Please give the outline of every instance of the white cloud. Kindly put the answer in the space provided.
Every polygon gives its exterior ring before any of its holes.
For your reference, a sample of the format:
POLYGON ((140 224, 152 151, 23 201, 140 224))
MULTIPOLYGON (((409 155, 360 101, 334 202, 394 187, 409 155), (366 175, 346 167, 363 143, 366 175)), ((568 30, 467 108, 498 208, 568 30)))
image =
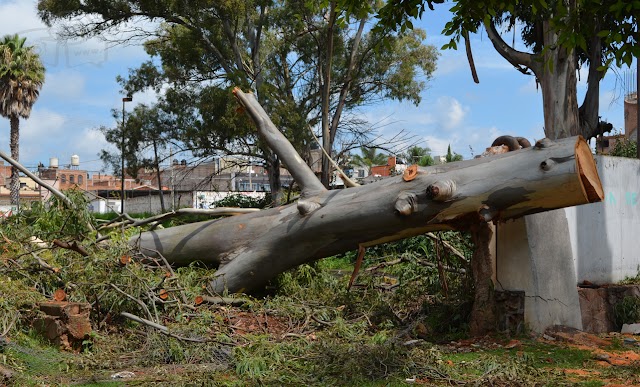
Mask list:
POLYGON ((427 145, 431 150, 431 154, 435 156, 446 155, 449 144, 455 143, 455 138, 444 138, 438 137, 431 135, 423 137, 427 145))
POLYGON ((424 137, 428 147, 432 149, 432 155, 446 155, 450 144, 452 152, 461 154, 467 159, 483 152, 490 145, 493 140, 504 133, 496 127, 484 128, 466 125, 460 128, 455 132, 445 136, 440 136, 436 134, 431 134, 424 137))
POLYGON ((462 123, 469 110, 467 107, 463 107, 459 101, 452 97, 444 96, 437 99, 433 114, 438 125, 448 131, 455 129, 462 123))
MULTIPOLYGON (((102 133, 94 128, 96 124, 87 119, 66 116, 47 109, 39 109, 36 104, 30 118, 20 122, 20 160, 30 167, 34 167, 39 162, 47 163, 50 156, 59 158, 61 164, 68 163, 71 155, 76 154, 81 157, 81 162, 98 159, 97 154, 107 144, 102 133)), ((0 147, 8 152, 8 131, 8 119, 0 123, 0 128, 7 128, 0 132, 0 147)), ((93 169, 100 169, 101 161, 97 166, 93 165, 93 169)))
POLYGON ((37 1, 21 1, 9 0, 0 3, 0 36, 16 33, 27 38, 26 44, 34 47, 41 57, 43 63, 47 69, 60 68, 67 69, 76 68, 84 66, 101 67, 108 61, 126 61, 146 58, 146 54, 140 42, 148 35, 144 32, 139 40, 135 38, 126 45, 116 45, 112 42, 119 39, 127 39, 140 32, 135 30, 142 29, 146 31, 153 31, 159 23, 142 20, 119 26, 117 31, 113 33, 107 33, 103 36, 87 39, 65 40, 58 36, 58 27, 48 27, 41 21, 36 12, 37 6, 37 1))
POLYGON ((86 78, 82 73, 75 71, 65 71, 63 72, 47 72, 45 76, 45 81, 41 93, 41 97, 60 97, 63 99, 74 99, 76 100, 83 96, 85 90, 86 78))
POLYGON ((105 61, 108 57, 107 52, 107 45, 103 42, 99 42, 94 39, 82 41, 68 41, 61 39, 57 36, 55 28, 49 28, 41 21, 36 12, 37 2, 33 1, 9 1, 0 4, 0 37, 9 34, 16 34, 27 38, 26 44, 35 48, 46 68, 50 69, 58 67, 69 68, 82 64, 91 63, 98 64, 105 61))
POLYGON ((44 24, 40 20, 35 11, 36 9, 36 1, 13 1, 12 0, 0 2, 0 36, 16 33, 31 33, 41 29, 46 29, 44 24))
MULTIPOLYGON (((50 143, 57 143, 64 135, 65 119, 62 115, 46 109, 40 109, 34 108, 29 119, 21 119, 20 124, 20 160, 25 160, 32 161, 40 157, 43 151, 49 147, 50 143)), ((9 149, 8 126, 8 120, 2 120, 7 122, 0 123, 0 127, 7 126, 7 131, 3 133, 2 140, 2 148, 9 149)))
POLYGON ((46 109, 39 109, 35 106, 29 119, 23 120, 21 122, 21 139, 27 142, 31 141, 38 142, 43 142, 44 139, 54 139, 58 136, 64 133, 64 128, 66 121, 65 117, 53 111, 46 109))
POLYGON ((97 170, 101 168, 102 162, 98 160, 100 151, 108 147, 108 143, 105 138, 102 132, 94 128, 85 128, 79 133, 77 133, 69 144, 66 150, 66 154, 70 155, 75 154, 79 155, 81 164, 82 167, 92 170, 97 170))

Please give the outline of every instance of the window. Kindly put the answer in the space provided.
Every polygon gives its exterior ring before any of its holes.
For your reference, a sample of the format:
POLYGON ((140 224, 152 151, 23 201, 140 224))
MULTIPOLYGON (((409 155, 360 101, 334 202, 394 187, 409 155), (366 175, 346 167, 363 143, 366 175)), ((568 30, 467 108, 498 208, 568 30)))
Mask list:
POLYGON ((69 178, 69 180, 70 184, 74 184, 75 180, 75 176, 74 175, 70 175, 69 178))
POLYGON ((257 183, 253 183, 249 184, 248 182, 241 182, 239 185, 240 191, 246 191, 244 192, 253 191, 257 191, 258 187, 258 185, 257 183))
POLYGON ((62 174, 61 177, 61 181, 62 183, 66 183, 67 179, 65 174, 62 174))
POLYGON ((78 175, 78 184, 83 184, 83 177, 82 175, 78 175))

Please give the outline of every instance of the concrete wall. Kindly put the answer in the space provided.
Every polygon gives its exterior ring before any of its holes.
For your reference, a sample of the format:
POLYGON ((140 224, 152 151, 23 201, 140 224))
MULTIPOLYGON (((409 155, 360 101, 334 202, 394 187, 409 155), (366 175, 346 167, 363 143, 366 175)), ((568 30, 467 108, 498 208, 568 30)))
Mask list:
MULTIPOLYGON (((160 201, 160 196, 156 194, 145 196, 141 196, 133 198, 127 198, 125 202, 125 211, 128 213, 142 213, 146 212, 154 214, 162 213, 160 201)), ((193 207, 193 196, 192 192, 175 192, 175 202, 176 208, 193 207)), ((164 196, 164 201, 167 212, 171 209, 171 195, 167 193, 164 196)))
POLYGON ((579 282, 586 280, 597 284, 616 283, 629 276, 635 276, 640 269, 640 160, 607 156, 596 156, 598 171, 604 188, 605 198, 603 202, 564 209, 569 221, 570 237, 576 274, 579 282))
POLYGON ((640 160, 597 155, 596 160, 605 195, 603 202, 546 212, 497 225, 496 234, 496 274, 497 290, 525 290, 525 322, 534 332, 541 332, 551 325, 560 324, 582 329, 577 283, 585 280, 600 284, 617 282, 628 276, 636 276, 640 267, 640 252, 638 240, 640 233, 640 160))

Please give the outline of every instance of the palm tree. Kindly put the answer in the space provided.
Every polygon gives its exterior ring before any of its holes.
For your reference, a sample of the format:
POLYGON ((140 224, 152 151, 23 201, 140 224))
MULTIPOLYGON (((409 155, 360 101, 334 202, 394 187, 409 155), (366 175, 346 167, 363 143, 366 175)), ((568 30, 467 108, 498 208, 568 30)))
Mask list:
MULTIPOLYGON (((30 47, 25 46, 26 38, 21 38, 17 34, 5 36, 0 43, 0 115, 10 120, 10 143, 11 157, 17 161, 19 157, 19 118, 29 118, 32 107, 38 97, 44 81, 45 69, 41 62, 39 55, 30 47)), ((20 186, 17 168, 12 168, 11 181, 11 204, 19 207, 19 190, 20 186)))
POLYGON ((368 174, 371 174, 371 170, 372 166, 379 165, 386 165, 388 160, 388 156, 380 153, 377 153, 377 149, 372 147, 361 147, 360 150, 363 155, 355 155, 352 160, 354 164, 364 166, 368 168, 368 174))
POLYGON ((429 166, 434 164, 434 160, 430 153, 432 149, 428 148, 424 148, 417 146, 413 146, 406 151, 402 156, 406 158, 409 164, 417 164, 424 167, 429 166))

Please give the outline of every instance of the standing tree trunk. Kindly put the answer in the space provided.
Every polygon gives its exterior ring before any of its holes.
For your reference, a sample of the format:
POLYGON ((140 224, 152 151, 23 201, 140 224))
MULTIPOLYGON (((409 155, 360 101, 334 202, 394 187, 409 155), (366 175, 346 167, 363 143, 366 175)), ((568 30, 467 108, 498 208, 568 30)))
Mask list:
POLYGON ((473 336, 481 336, 496 330, 497 324, 495 297, 493 279, 492 281, 493 270, 491 253, 489 247, 493 232, 491 228, 487 222, 480 220, 472 223, 469 229, 475 247, 471 261, 474 285, 474 302, 470 322, 470 334, 473 336))
POLYGON ((577 82, 576 71, 577 62, 575 51, 559 45, 557 33, 553 32, 548 22, 544 22, 544 47, 558 46, 544 52, 542 65, 536 67, 535 73, 539 80, 542 92, 545 129, 544 127, 546 137, 552 139, 564 138, 581 134, 579 120, 577 97, 577 82))
POLYGON ((280 173, 280 167, 281 163, 276 154, 272 152, 264 152, 267 156, 266 163, 266 167, 268 174, 270 186, 271 194, 271 200, 273 206, 278 206, 282 204, 283 195, 282 190, 281 178, 280 173))
POLYGON ((582 104, 579 109, 580 126, 583 130, 580 134, 588 140, 611 130, 600 123, 599 110, 600 82, 605 73, 598 69, 602 63, 602 39, 596 35, 600 31, 600 27, 597 22, 593 31, 593 36, 589 43, 589 70, 587 78, 587 90, 582 104))
POLYGON ((335 1, 331 1, 330 4, 328 27, 326 37, 323 66, 320 67, 322 83, 321 86, 321 114, 322 136, 322 145, 325 151, 322 155, 322 161, 321 182, 328 189, 331 181, 330 164, 327 155, 332 155, 332 148, 331 121, 329 115, 331 100, 332 65, 334 40, 334 31, 337 14, 335 1))
MULTIPOLYGON (((10 148, 11 156, 14 160, 19 161, 19 118, 16 114, 10 116, 10 148)), ((11 205, 19 209, 19 193, 20 187, 19 172, 16 167, 12 167, 11 171, 10 192, 11 205)))
MULTIPOLYGON (((543 22, 543 45, 546 49, 540 54, 532 54, 516 50, 509 46, 502 38, 493 23, 485 24, 487 34, 497 52, 518 69, 525 74, 534 74, 542 90, 544 118, 544 131, 547 138, 553 139, 564 138, 574 135, 580 135, 583 129, 580 125, 579 112, 577 101, 577 80, 576 76, 577 62, 575 51, 558 44, 558 36, 547 22, 543 22)), ((490 327, 493 322, 489 320, 485 322, 474 320, 485 316, 485 310, 493 310, 495 306, 487 307, 488 299, 477 299, 481 295, 476 294, 476 302, 472 314, 473 318, 471 324, 479 332, 490 327)), ((480 270, 485 266, 490 265, 491 257, 488 253, 488 239, 485 246, 481 246, 476 242, 476 253, 474 259, 484 260, 484 263, 479 263, 473 268, 480 270)), ((597 95, 592 92, 585 95, 585 104, 592 104, 595 100, 597 108, 597 95)), ((475 278, 486 278, 486 272, 473 273, 475 278)), ((587 124, 593 120, 585 114, 587 124)), ((595 76, 590 73, 590 80, 595 76)))
POLYGON ((235 89, 236 97, 254 121, 262 138, 285 163, 302 190, 298 203, 249 214, 144 233, 134 240, 142 250, 151 254, 159 252, 174 264, 187 264, 197 259, 220 267, 209 287, 214 292, 241 292, 261 287, 278 274, 295 266, 340 253, 422 234, 429 231, 449 229, 468 229, 470 216, 480 217, 485 221, 510 219, 548 210, 602 200, 602 189, 590 149, 582 138, 576 137, 554 143, 548 140, 540 140, 535 147, 482 159, 478 159, 413 170, 403 176, 396 176, 368 185, 341 190, 327 191, 290 144, 276 128, 253 96, 235 89))
POLYGON ((157 175, 159 191, 159 196, 162 214, 166 212, 166 208, 163 193, 161 173, 160 169, 156 139, 154 137, 153 141, 154 161, 154 165, 157 175))
POLYGON ((549 27, 548 23, 544 23, 544 46, 550 48, 542 54, 532 54, 516 50, 509 46, 502 38, 493 23, 485 24, 488 36, 497 52, 522 72, 530 74, 529 69, 536 77, 542 90, 545 125, 544 129, 546 137, 552 139, 564 138, 573 135, 581 135, 580 131, 576 87, 577 83, 576 72, 577 63, 574 51, 561 46, 551 49, 552 45, 557 45, 558 35, 549 27))

